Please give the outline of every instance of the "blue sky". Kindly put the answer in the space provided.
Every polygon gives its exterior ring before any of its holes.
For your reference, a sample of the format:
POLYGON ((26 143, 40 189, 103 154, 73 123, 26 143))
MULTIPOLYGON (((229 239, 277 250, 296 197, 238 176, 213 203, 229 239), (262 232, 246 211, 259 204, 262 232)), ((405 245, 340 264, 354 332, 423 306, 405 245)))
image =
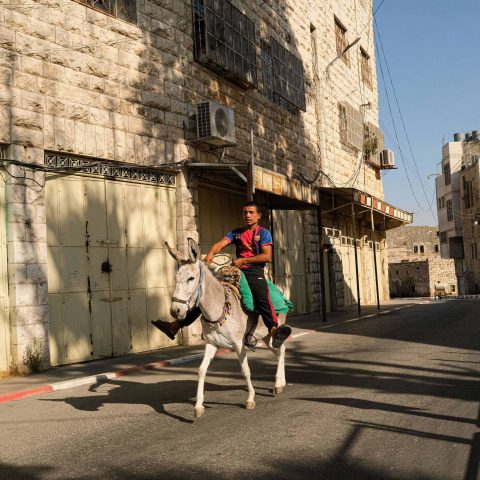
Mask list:
MULTIPOLYGON (((439 172, 442 144, 452 140, 454 133, 480 129, 480 2, 476 0, 385 0, 376 15, 376 21, 407 132, 418 168, 417 175, 384 62, 383 69, 404 161, 396 141, 381 73, 377 57, 377 72, 380 106, 380 125, 385 134, 385 145, 394 151, 398 169, 390 171, 383 176, 386 201, 415 214, 414 225, 436 225, 436 206, 433 200, 432 207, 435 217, 427 210, 434 196, 434 176, 427 180, 427 175, 439 172), (410 187, 404 166, 407 170, 412 187, 410 187), (426 196, 422 189, 421 180, 425 186, 426 196)), ((374 0, 374 11, 382 0, 374 0)), ((377 46, 381 47, 376 36, 377 46)))

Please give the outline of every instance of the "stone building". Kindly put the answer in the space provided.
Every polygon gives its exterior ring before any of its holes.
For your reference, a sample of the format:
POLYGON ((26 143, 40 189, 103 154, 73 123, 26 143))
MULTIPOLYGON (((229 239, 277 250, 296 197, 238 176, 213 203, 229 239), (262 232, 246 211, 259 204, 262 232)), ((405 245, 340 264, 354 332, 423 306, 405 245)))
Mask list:
POLYGON ((480 212, 479 199, 480 180, 478 174, 478 161, 480 157, 480 131, 476 130, 471 132, 454 134, 454 142, 449 142, 443 146, 442 169, 436 180, 437 207, 439 223, 440 249, 442 257, 454 259, 459 285, 459 294, 470 294, 479 293, 480 283, 478 253, 480 234, 478 228, 478 216, 480 212))
POLYGON ((150 319, 168 318, 175 266, 165 251, 164 241, 185 249, 188 236, 198 240, 203 250, 242 220, 238 215, 245 199, 252 196, 265 207, 264 221, 273 231, 275 246, 273 277, 294 301, 297 313, 339 308, 357 301, 371 303, 388 297, 385 230, 411 222, 411 214, 384 202, 380 168, 392 165, 390 153, 382 158, 383 136, 378 127, 378 102, 371 0, 313 1, 273 0, 113 0, 107 3, 90 0, 31 0, 23 5, 0 2, 0 150, 5 188, 1 189, 0 282, 0 369, 21 365, 26 346, 39 344, 45 364, 58 365, 200 340, 199 329, 195 324, 171 343, 150 325, 150 319))
POLYGON ((427 296, 435 296, 435 286, 444 288, 447 294, 458 294, 458 284, 456 276, 454 260, 441 258, 437 228, 429 226, 403 226, 387 232, 388 260, 390 293, 392 297, 427 296))

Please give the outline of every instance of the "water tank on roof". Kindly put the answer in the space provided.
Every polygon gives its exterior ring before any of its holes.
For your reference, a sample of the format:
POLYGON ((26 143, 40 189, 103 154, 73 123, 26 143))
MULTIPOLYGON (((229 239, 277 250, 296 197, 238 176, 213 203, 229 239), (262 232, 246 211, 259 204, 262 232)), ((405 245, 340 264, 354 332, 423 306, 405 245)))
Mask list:
POLYGON ((480 130, 476 130, 472 131, 472 140, 476 141, 480 141, 480 130))
POLYGON ((465 141, 468 142, 472 140, 472 137, 470 132, 467 132, 465 135, 465 141))
POLYGON ((465 134, 463 133, 455 133, 454 136, 454 141, 457 142, 463 142, 465 139, 465 134))

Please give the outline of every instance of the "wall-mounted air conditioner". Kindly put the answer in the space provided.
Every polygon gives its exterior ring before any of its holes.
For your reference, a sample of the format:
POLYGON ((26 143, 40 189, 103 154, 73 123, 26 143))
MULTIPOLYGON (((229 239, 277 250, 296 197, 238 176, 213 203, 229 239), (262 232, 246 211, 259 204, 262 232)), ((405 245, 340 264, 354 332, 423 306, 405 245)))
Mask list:
POLYGON ((213 101, 205 101, 196 105, 196 113, 192 118, 191 128, 187 132, 188 140, 193 143, 204 143, 218 147, 227 147, 236 145, 235 130, 235 118, 233 109, 219 104, 213 101))
POLYGON ((395 166, 395 162, 394 153, 391 149, 385 149, 380 152, 381 169, 391 169, 396 168, 395 166))

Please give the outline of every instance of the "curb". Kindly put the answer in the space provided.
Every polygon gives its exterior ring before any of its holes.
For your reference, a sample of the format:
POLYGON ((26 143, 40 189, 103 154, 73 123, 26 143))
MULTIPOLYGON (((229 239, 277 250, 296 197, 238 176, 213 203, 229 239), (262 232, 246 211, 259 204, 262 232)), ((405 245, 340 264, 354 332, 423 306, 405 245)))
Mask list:
MULTIPOLYGON (((202 353, 147 364, 128 368, 112 372, 108 372, 49 384, 33 388, 0 395, 0 403, 5 403, 33 396, 72 388, 84 385, 90 385, 104 382, 110 379, 121 377, 148 370, 153 370, 177 366, 193 362, 202 359, 205 354, 202 353)), ((395 308, 353 318, 320 327, 314 330, 305 330, 292 335, 288 340, 294 340, 294 339, 343 324, 387 314, 400 310, 414 306, 414 304, 410 304, 405 306, 395 308)), ((215 356, 222 356, 233 351, 229 349, 223 348, 218 349, 215 356)))

